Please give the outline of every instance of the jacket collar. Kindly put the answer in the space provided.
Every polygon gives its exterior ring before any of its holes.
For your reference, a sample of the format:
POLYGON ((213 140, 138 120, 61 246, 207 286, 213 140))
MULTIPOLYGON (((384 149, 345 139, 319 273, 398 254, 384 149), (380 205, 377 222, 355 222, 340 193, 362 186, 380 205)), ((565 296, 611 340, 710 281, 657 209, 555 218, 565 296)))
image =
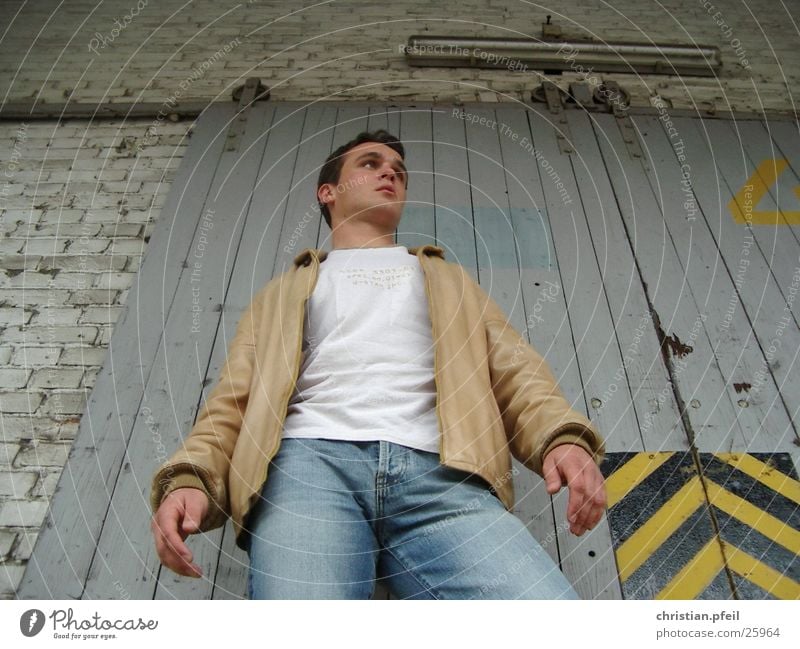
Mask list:
MULTIPOLYGON (((328 254, 328 251, 311 248, 306 248, 294 258, 294 263, 296 267, 303 266, 308 266, 315 258, 319 264, 324 261, 328 254)), ((444 259, 444 252, 441 247, 429 244, 412 247, 408 248, 409 254, 420 256, 424 255, 433 256, 438 256, 444 259)))

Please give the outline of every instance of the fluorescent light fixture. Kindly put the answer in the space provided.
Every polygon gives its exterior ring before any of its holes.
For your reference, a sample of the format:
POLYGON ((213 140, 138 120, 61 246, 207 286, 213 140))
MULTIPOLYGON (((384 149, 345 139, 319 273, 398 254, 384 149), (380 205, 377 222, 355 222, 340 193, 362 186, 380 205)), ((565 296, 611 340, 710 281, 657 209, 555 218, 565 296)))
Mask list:
POLYGON ((407 45, 400 47, 410 65, 425 66, 500 68, 516 71, 539 70, 549 71, 570 70, 580 72, 605 72, 708 76, 714 76, 722 65, 720 51, 717 46, 630 43, 566 41, 544 41, 520 38, 478 38, 416 35, 409 37, 407 45))

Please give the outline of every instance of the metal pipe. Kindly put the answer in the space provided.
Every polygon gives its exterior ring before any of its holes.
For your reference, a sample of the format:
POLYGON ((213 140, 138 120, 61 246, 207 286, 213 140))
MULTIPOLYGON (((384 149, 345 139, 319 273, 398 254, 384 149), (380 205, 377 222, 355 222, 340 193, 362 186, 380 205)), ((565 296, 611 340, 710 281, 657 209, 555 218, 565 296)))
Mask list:
POLYGON ((472 38, 416 35, 409 38, 406 46, 402 48, 410 65, 427 66, 506 68, 510 70, 525 70, 529 68, 551 70, 603 71, 642 72, 664 74, 689 74, 712 77, 722 65, 720 51, 716 46, 687 46, 671 44, 574 42, 564 41, 541 41, 525 39, 472 38))

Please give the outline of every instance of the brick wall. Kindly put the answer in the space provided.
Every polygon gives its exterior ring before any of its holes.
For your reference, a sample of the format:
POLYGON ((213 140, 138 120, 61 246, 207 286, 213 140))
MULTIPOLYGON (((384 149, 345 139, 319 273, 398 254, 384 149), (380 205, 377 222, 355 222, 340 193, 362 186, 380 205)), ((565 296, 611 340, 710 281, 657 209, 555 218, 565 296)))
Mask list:
MULTIPOLYGON (((524 1, 464 0, 455 5, 406 1, 380 5, 346 0, 297 9, 275 1, 228 3, 206 0, 127 0, 54 2, 43 1, 24 4, 0 43, 0 89, 6 100, 80 103, 149 101, 169 107, 175 102, 229 100, 231 89, 254 75, 271 88, 272 100, 415 99, 437 101, 512 101, 524 98, 542 80, 536 72, 455 68, 412 68, 398 49, 412 33, 509 37, 537 35, 548 12, 570 38, 715 44, 721 48, 724 65, 720 80, 594 73, 592 81, 614 79, 630 91, 634 105, 648 105, 657 94, 668 107, 727 110, 790 110, 800 64, 793 19, 778 2, 727 0, 677 0, 629 0, 611 5, 590 0, 563 0, 547 11, 524 1)), ((88 396, 177 165, 191 124, 141 120, 0 123, 0 461, 0 597, 12 598, 78 425, 88 396)), ((582 76, 573 72, 550 78, 564 87, 582 76)))
MULTIPOLYGON (((713 102, 718 110, 792 109, 789 87, 797 83, 800 57, 793 20, 786 12, 797 4, 756 0, 746 3, 735 0, 626 0, 604 4, 593 0, 563 0, 547 11, 534 4, 512 0, 461 0, 456 15, 441 3, 404 1, 378 4, 349 0, 308 4, 308 10, 272 0, 222 3, 215 0, 197 0, 187 7, 184 0, 113 0, 98 4, 90 0, 74 0, 56 9, 56 1, 26 3, 0 44, 0 86, 11 100, 36 97, 43 101, 163 101, 177 94, 179 99, 229 97, 230 89, 249 76, 259 76, 271 89, 274 100, 395 98, 429 100, 490 100, 503 95, 512 100, 539 83, 538 73, 480 69, 410 68, 398 48, 414 33, 507 37, 540 36, 546 13, 562 26, 565 37, 602 40, 711 44, 720 46, 724 64, 720 80, 630 74, 594 75, 616 79, 629 89, 636 103, 646 104, 655 92, 678 108, 713 102)), ((561 81, 580 77, 572 72, 561 81)))
POLYGON ((22 573, 68 453, 96 375, 103 364, 112 329, 124 305, 172 177, 182 157, 191 123, 166 123, 155 136, 147 131, 152 119, 121 122, 70 121, 59 124, 32 121, 25 123, 0 122, 0 315, 0 559, 0 597, 11 597, 22 573))

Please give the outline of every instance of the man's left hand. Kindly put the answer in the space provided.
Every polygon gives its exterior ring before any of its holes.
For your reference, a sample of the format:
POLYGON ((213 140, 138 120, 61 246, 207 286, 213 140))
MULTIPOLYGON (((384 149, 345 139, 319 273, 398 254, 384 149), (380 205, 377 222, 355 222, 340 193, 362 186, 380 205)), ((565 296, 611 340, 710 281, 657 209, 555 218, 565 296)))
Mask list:
POLYGON ((603 516, 607 500, 603 476, 593 458, 579 445, 567 443, 554 447, 543 460, 543 473, 548 493, 552 495, 556 493, 565 485, 569 487, 569 499, 567 511, 567 518, 570 523, 570 531, 580 537, 585 531, 593 529, 603 516))

